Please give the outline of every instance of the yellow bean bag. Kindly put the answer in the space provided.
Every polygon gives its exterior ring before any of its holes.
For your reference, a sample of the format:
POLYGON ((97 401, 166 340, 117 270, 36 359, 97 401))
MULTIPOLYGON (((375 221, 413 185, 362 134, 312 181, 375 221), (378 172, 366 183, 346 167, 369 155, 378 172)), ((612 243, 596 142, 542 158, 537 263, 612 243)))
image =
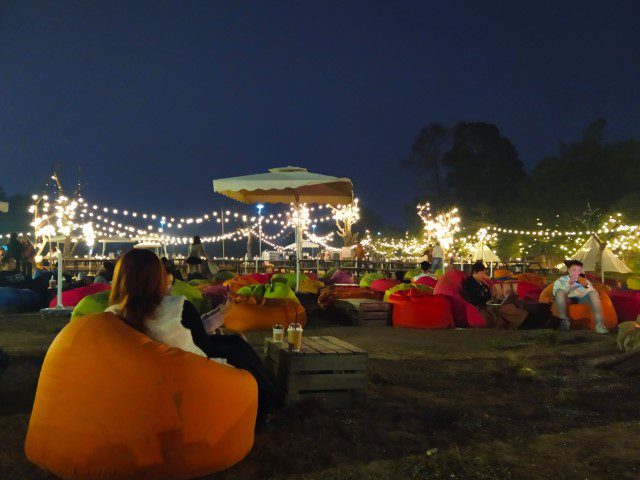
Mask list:
MULTIPOLYGON (((571 325, 571 329, 595 330, 595 321, 592 309, 589 304, 571 304, 568 309, 568 313, 571 325)), ((601 284, 595 284, 594 287, 599 294, 601 303, 602 304, 604 325, 609 329, 615 329, 618 323, 617 314, 608 293, 608 287, 601 284)), ((558 316, 558 311, 553 294, 553 282, 541 292, 539 301, 542 303, 552 303, 552 311, 553 315, 558 316)))
POLYGON ((50 346, 42 367, 24 448, 30 461, 60 477, 68 479, 98 479, 165 480, 186 479, 207 475, 228 468, 243 459, 252 448, 257 407, 257 387, 254 378, 247 372, 156 342, 128 326, 110 312, 79 317, 64 327, 50 346))
POLYGON ((275 324, 283 325, 286 329, 289 324, 296 322, 306 326, 306 313, 304 307, 298 303, 288 299, 264 298, 261 300, 251 297, 244 298, 239 297, 231 306, 225 320, 225 328, 238 332, 243 332, 255 330, 264 330, 271 329, 275 324))
POLYGON ((640 277, 631 277, 627 278, 627 288, 631 290, 640 290, 640 277))
POLYGON ((498 269, 493 272, 493 278, 499 279, 504 278, 513 278, 515 274, 511 271, 507 269, 498 269))

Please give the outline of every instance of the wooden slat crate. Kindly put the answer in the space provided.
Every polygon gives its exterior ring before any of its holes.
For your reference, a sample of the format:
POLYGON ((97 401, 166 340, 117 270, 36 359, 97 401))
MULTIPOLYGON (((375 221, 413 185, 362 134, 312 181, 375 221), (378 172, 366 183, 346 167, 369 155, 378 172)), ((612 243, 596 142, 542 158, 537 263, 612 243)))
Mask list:
POLYGON ((342 314, 348 316, 354 325, 365 326, 387 326, 391 317, 391 304, 386 302, 369 299, 340 299, 335 302, 335 309, 342 314))
POLYGON ((348 406, 354 398, 365 395, 367 384, 367 375, 366 368, 368 355, 366 351, 334 337, 303 337, 301 352, 290 352, 287 342, 275 342, 270 338, 265 338, 265 367, 274 377, 279 388, 283 391, 287 404, 312 397, 319 397, 335 406, 348 406))

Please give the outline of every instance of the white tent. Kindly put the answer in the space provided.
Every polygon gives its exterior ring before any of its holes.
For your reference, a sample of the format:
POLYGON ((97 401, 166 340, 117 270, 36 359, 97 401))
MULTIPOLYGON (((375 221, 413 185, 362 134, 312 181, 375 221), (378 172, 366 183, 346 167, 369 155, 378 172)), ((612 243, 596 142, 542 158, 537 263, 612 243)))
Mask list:
MULTIPOLYGON (((570 257, 570 259, 582 262, 584 271, 595 271, 596 263, 598 259, 599 251, 599 246, 593 235, 585 244, 570 257)), ((606 272, 630 273, 633 271, 621 261, 609 248, 605 248, 602 254, 603 275, 606 272)), ((567 270, 564 264, 558 267, 562 271, 567 270)))
POLYGON ((501 263, 501 259, 483 242, 478 242, 475 249, 472 260, 474 262, 481 261, 485 263, 501 263))
MULTIPOLYGON (((304 168, 290 166, 270 169, 268 173, 250 175, 214 180, 213 183, 214 191, 244 203, 250 204, 259 202, 278 203, 294 203, 297 209, 301 204, 312 203, 339 205, 350 204, 353 200, 353 187, 350 179, 323 175, 309 172, 304 168)), ((296 229, 296 292, 299 287, 299 274, 302 246, 302 224, 297 224, 296 229)))
MULTIPOLYGON (((315 249, 319 248, 319 245, 306 240, 303 240, 301 244, 301 248, 304 249, 315 249)), ((284 248, 288 250, 292 250, 296 248, 296 243, 291 243, 293 244, 288 245, 284 248)))

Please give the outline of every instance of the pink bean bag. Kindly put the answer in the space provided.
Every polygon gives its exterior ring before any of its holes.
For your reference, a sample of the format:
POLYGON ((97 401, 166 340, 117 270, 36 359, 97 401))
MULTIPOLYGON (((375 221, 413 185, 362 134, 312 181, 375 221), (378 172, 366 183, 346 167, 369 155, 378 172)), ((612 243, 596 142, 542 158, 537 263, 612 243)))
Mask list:
POLYGON ((353 284, 355 283, 352 275, 348 273, 341 270, 337 270, 328 282, 328 284, 353 284))
POLYGON ((640 291, 619 289, 612 289, 609 296, 616 312, 618 319, 618 323, 626 321, 636 321, 636 320, 640 314, 640 291))
MULTIPOLYGON (((84 297, 98 293, 107 290, 111 289, 110 285, 100 283, 98 284, 91 284, 87 286, 73 289, 62 292, 62 304, 66 307, 76 306, 84 297)), ((50 301, 49 307, 52 308, 57 306, 57 296, 50 301)))
POLYGON ((249 277, 255 280, 260 284, 265 284, 269 283, 270 280, 273 275, 273 274, 272 274, 253 273, 249 275, 249 277))
POLYGON ((449 270, 439 279, 434 290, 434 295, 444 295, 449 301, 454 322, 457 327, 469 327, 482 328, 488 326, 485 321, 476 308, 464 299, 461 295, 462 282, 466 279, 466 274, 459 270, 449 270))
POLYGON ((225 302, 228 296, 229 290, 226 286, 222 285, 214 285, 206 287, 202 290, 202 294, 211 302, 211 307, 215 308, 219 305, 225 302))
POLYGON ((374 291, 384 293, 388 290, 395 286, 401 283, 395 280, 387 278, 382 279, 374 280, 371 284, 369 288, 374 291))

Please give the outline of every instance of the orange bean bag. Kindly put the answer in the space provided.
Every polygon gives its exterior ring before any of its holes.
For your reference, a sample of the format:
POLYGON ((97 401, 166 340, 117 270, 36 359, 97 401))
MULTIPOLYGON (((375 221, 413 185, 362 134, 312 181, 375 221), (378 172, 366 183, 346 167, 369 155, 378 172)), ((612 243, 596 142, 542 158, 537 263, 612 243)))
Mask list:
MULTIPOLYGON (((568 309, 568 314, 570 318, 571 329, 584 330, 595 330, 595 322, 593 312, 591 308, 588 304, 571 304, 568 309)), ((608 329, 612 329, 616 328, 618 321, 616 312, 608 293, 609 288, 601 284, 597 284, 593 286, 599 293, 603 311, 603 318, 604 324, 608 329)), ((558 312, 553 294, 553 283, 545 288, 540 295, 540 303, 552 303, 552 311, 553 315, 558 316, 558 312)))
POLYGON ((498 269, 493 272, 493 278, 498 279, 506 279, 513 278, 515 274, 511 271, 507 269, 498 269))
POLYGON ((224 282, 223 285, 229 288, 229 291, 234 294, 241 288, 245 286, 249 286, 254 285, 259 283, 257 280, 247 275, 245 276, 241 276, 235 277, 224 282))
POLYGON ((427 329, 437 329, 452 328, 454 324, 449 301, 443 296, 435 296, 428 292, 422 292, 418 290, 403 290, 392 294, 388 299, 389 303, 394 304, 393 311, 393 323, 394 327, 418 328, 427 329))
POLYGON ((302 324, 303 328, 306 324, 306 310, 298 303, 287 299, 265 298, 258 300, 253 297, 248 297, 244 298, 238 298, 230 308, 225 320, 225 328, 233 331, 240 332, 271 329, 276 324, 282 325, 286 328, 292 323, 296 322, 302 324))
POLYGON ((177 480, 203 476, 228 468, 243 459, 252 449, 257 408, 257 384, 248 372, 215 362, 200 356, 158 343, 128 326, 110 312, 79 317, 64 327, 50 346, 42 367, 26 439, 25 452, 30 461, 60 477, 68 479, 86 479, 177 480))

